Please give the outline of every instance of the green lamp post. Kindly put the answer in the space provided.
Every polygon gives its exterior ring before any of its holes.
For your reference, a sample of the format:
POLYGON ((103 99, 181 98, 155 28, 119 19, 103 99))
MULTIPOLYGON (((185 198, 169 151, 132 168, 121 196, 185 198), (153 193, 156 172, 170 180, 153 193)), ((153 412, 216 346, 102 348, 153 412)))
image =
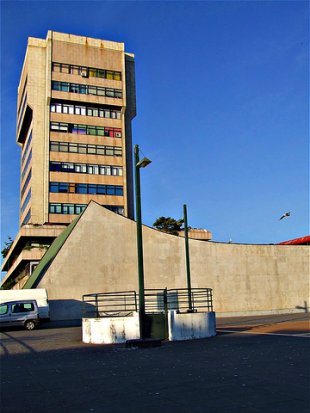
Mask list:
POLYGON ((140 335, 140 339, 145 339, 145 306, 144 283, 144 277, 143 254, 142 225, 141 210, 141 202, 140 179, 140 168, 144 168, 152 162, 147 158, 139 159, 139 146, 135 144, 134 149, 134 155, 135 177, 135 187, 136 209, 136 220, 137 242, 138 273, 139 287, 139 315, 140 335))

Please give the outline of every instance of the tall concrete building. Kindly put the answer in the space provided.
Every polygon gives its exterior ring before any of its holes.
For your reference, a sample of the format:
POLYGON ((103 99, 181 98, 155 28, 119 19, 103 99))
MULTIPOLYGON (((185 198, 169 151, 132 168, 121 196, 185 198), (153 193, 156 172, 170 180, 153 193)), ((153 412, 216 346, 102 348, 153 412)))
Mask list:
POLYGON ((123 43, 108 41, 50 31, 45 39, 29 38, 18 90, 16 140, 21 149, 20 210, 20 230, 1 268, 8 272, 2 284, 7 287, 21 287, 26 281, 32 270, 54 238, 79 214, 85 209, 90 200, 94 200, 98 203, 122 215, 133 218, 132 142, 131 129, 131 122, 136 113, 135 90, 134 56, 125 52, 123 43))

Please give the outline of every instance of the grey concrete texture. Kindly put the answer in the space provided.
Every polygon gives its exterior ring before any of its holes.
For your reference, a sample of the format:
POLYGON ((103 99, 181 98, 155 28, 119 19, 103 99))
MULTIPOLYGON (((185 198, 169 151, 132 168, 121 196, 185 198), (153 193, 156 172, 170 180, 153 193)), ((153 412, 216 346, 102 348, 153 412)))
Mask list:
MULTIPOLYGON (((66 326, 58 327, 53 326, 30 332, 19 330, 1 331, 1 403, 2 413, 61 412, 89 412, 112 413, 130 412, 149 413, 167 412, 190 413, 310 413, 310 376, 309 337, 294 335, 247 334, 243 332, 221 333, 213 338, 170 343, 165 341, 161 347, 142 349, 127 348, 123 345, 86 345, 81 342, 81 327, 66 326)), ((255 324, 255 319, 244 321, 238 319, 239 327, 255 324)), ((256 318, 256 325, 268 325, 271 321, 256 318)), ((233 324, 222 320, 220 329, 233 324)))

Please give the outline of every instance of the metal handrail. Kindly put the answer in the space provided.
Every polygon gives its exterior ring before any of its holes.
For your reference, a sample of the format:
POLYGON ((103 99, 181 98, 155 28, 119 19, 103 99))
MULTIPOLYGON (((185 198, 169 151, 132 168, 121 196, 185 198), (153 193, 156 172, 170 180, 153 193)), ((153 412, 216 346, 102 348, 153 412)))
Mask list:
POLYGON ((167 290, 167 305, 169 310, 176 310, 180 312, 186 312, 191 311, 195 312, 200 311, 205 311, 209 312, 213 311, 213 305, 212 288, 191 288, 191 310, 188 301, 188 288, 182 288, 180 289, 171 289, 167 290))
POLYGON ((144 290, 145 302, 145 310, 146 314, 152 314, 165 313, 167 310, 167 289, 146 289, 144 290))
POLYGON ((82 296, 83 302, 82 313, 84 318, 99 317, 127 316, 132 314, 133 312, 137 311, 137 299, 135 291, 122 291, 120 292, 114 292, 98 293, 86 294, 82 296))
MULTIPOLYGON (((191 308, 188 301, 188 288, 182 288, 178 289, 144 289, 145 309, 145 314, 163 314, 170 310, 175 310, 179 312, 209 312, 213 311, 213 300, 211 288, 191 288, 191 308)), ((92 293, 83 295, 83 304, 82 313, 84 318, 117 317, 124 317, 138 311, 138 303, 136 291, 122 291, 120 292, 92 293)))

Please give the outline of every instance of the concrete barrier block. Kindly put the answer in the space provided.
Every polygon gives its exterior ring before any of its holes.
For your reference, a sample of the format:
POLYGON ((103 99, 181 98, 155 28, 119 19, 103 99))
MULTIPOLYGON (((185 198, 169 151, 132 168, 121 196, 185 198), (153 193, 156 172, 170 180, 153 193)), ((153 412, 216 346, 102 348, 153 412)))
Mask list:
POLYGON ((216 329, 215 312, 206 312, 184 313, 179 313, 174 310, 172 311, 168 311, 168 323, 169 339, 170 341, 185 340, 204 338, 211 337, 216 335, 216 329))
POLYGON ((82 340, 84 343, 103 344, 124 343, 128 340, 138 339, 140 337, 139 326, 139 318, 138 313, 134 312, 133 316, 123 317, 88 318, 82 318, 82 340))

